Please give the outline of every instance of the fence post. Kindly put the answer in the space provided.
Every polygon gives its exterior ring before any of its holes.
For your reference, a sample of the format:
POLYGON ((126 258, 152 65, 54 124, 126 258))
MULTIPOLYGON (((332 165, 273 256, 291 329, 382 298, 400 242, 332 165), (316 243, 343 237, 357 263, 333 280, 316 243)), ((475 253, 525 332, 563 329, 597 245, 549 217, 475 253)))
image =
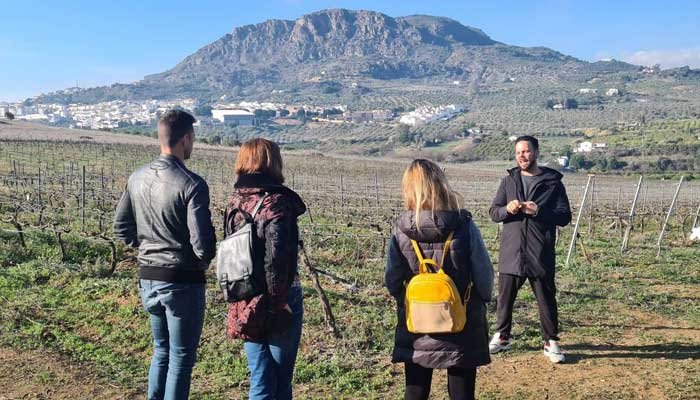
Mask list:
POLYGON ((341 203, 341 208, 344 208, 345 204, 344 187, 344 181, 343 176, 344 175, 340 174, 340 185, 341 203))
POLYGON ((17 163, 16 160, 12 160, 13 170, 13 177, 14 185, 15 187, 19 186, 17 163))
POLYGON ((85 214, 86 192, 86 168, 84 164, 82 167, 82 172, 81 195, 81 229, 83 233, 85 230, 85 214))
POLYGON ((578 213, 572 236, 571 242, 569 247, 567 256, 565 264, 568 267, 571 257, 574 251, 576 238, 577 238, 579 225, 584 209, 589 189, 592 179, 594 175, 588 175, 587 183, 582 197, 580 207, 579 205, 578 213))
MULTIPOLYGON (((594 228, 593 223, 594 225, 594 219, 593 221, 594 215, 595 194, 596 186, 596 181, 595 177, 594 177, 591 183, 589 213, 589 221, 588 232, 589 236, 592 236, 594 228)), ((619 203, 619 198, 618 201, 619 203)))
POLYGON ((378 213, 379 209, 379 192, 378 177, 378 173, 379 172, 375 171, 374 181, 375 191, 375 205, 377 209, 375 213, 376 214, 378 213))
POLYGON ((661 251, 661 245, 664 234, 669 220, 675 206, 676 201, 681 188, 682 184, 684 180, 684 176, 681 176, 670 206, 663 224, 657 243, 657 258, 660 257, 661 251))
POLYGON ((698 206, 697 210, 696 210, 694 218, 692 227, 691 229, 696 227, 699 219, 700 217, 700 204, 699 202, 698 206))
POLYGON ((621 252, 624 253, 627 249, 631 232, 633 228, 633 220, 640 191, 643 180, 643 176, 640 176, 633 201, 628 218, 628 224, 626 228, 621 247, 621 252))
POLYGON ((37 191, 39 204, 43 206, 42 195, 42 180, 41 165, 39 162, 38 169, 37 189, 37 191))

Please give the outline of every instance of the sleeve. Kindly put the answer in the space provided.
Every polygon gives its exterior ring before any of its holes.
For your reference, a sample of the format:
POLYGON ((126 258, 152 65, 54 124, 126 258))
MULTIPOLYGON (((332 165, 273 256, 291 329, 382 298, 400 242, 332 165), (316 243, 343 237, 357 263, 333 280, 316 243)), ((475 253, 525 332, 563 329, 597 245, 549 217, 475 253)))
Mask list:
POLYGON ((214 258, 216 250, 216 240, 215 231, 211 221, 209 189, 206 183, 203 181, 196 185, 187 205, 187 224, 190 235, 190 242, 194 253, 200 263, 208 266, 211 260, 214 258))
POLYGON ((129 246, 137 248, 140 244, 138 238, 137 227, 131 201, 130 195, 127 184, 118 204, 115 213, 113 225, 114 233, 117 239, 121 240, 129 246))
POLYGON ((557 196, 553 207, 542 207, 538 209, 538 213, 533 218, 548 224, 552 224, 560 226, 566 226, 571 222, 572 214, 568 197, 564 186, 560 181, 556 190, 557 196))
POLYGON ((283 216, 268 221, 264 229, 265 243, 265 249, 264 266, 267 291, 270 298, 270 308, 274 310, 283 306, 287 301, 287 296, 290 284, 289 279, 290 274, 289 268, 290 264, 289 260, 298 256, 298 243, 291 243, 294 220, 288 216, 283 216))
POLYGON ((500 183, 499 187, 490 207, 489 212, 490 216, 493 221, 498 223, 503 222, 508 222, 513 216, 508 213, 506 207, 508 202, 507 195, 505 187, 506 182, 506 178, 503 178, 500 183))
POLYGON ((473 221, 469 221, 469 236, 470 256, 471 274, 474 288, 482 299, 486 302, 492 301, 492 296, 494 285, 494 273, 492 264, 484 242, 480 232, 478 228, 473 221))
POLYGON ((413 274, 406 259, 401 253, 398 242, 395 235, 392 235, 389 245, 387 260, 385 271, 385 285, 392 296, 401 304, 404 300, 405 284, 413 274))

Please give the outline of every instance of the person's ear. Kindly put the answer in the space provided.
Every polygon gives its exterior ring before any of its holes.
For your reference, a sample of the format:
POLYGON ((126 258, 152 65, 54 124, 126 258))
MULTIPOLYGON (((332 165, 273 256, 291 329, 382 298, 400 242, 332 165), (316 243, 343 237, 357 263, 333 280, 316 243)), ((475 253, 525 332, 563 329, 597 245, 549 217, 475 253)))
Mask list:
POLYGON ((186 148, 190 141, 191 142, 193 138, 189 135, 192 135, 192 133, 188 133, 181 138, 180 143, 186 148))

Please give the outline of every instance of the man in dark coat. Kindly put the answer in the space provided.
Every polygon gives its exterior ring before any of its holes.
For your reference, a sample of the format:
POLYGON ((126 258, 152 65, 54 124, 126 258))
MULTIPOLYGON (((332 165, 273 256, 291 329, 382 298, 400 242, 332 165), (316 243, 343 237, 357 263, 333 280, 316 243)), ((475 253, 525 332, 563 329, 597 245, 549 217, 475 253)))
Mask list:
POLYGON ((509 349, 512 343, 511 334, 513 306, 519 289, 528 279, 538 304, 545 355, 554 363, 564 362, 564 357, 559 346, 555 277, 555 254, 556 226, 564 226, 571 222, 571 212, 568 198, 559 172, 545 167, 538 166, 539 144, 537 139, 531 136, 521 136, 516 140, 515 155, 518 166, 509 170, 501 182, 489 212, 493 222, 503 222, 499 260, 499 267, 496 333, 490 343, 490 352, 495 353, 509 349))

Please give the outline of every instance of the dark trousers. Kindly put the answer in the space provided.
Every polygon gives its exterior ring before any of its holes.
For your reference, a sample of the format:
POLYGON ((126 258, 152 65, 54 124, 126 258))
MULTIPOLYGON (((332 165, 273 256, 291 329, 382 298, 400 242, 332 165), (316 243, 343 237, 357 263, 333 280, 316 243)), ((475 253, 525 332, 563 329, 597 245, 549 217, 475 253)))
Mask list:
POLYGON ((554 274, 548 274, 544 277, 540 278, 532 278, 500 273, 498 281, 499 291, 497 305, 497 313, 496 332, 500 333, 502 337, 510 337, 512 325, 512 315, 514 303, 518 292, 526 280, 528 280, 536 298, 538 307, 541 326, 541 333, 544 340, 559 340, 558 335, 558 316, 556 298, 556 289, 555 285, 554 274))
MULTIPOLYGON (((405 365, 405 377, 406 381, 405 392, 405 400, 428 400, 430 391, 433 369, 422 367, 416 364, 407 362, 405 365)), ((448 379, 448 391, 451 400, 471 400, 475 398, 476 368, 451 368, 447 369, 448 379)))

